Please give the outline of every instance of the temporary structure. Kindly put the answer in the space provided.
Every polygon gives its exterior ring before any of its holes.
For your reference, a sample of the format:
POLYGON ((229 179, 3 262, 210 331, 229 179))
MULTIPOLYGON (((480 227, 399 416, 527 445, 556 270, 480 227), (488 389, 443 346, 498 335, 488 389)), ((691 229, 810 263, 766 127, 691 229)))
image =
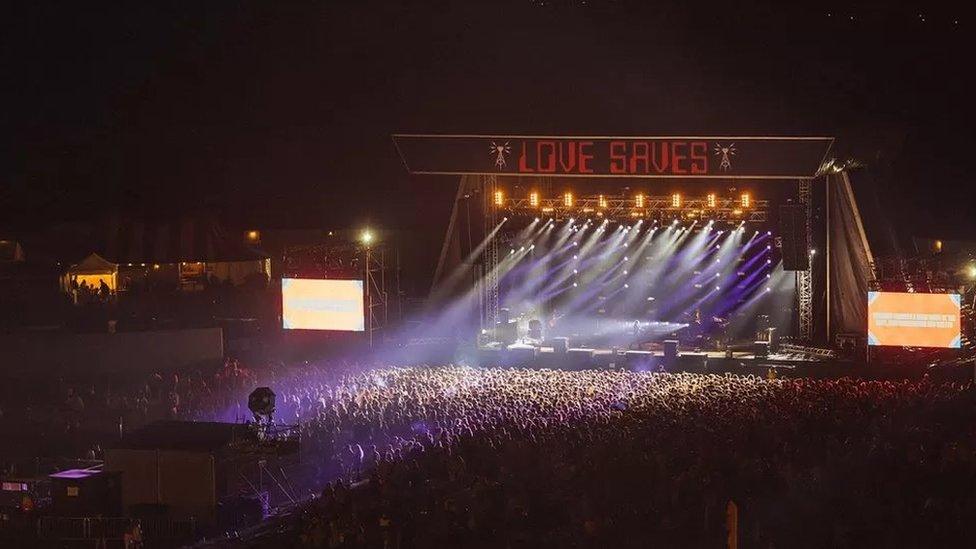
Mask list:
POLYGON ((76 283, 79 286, 85 285, 98 291, 103 281, 114 294, 118 284, 118 265, 107 260, 96 253, 92 253, 79 263, 71 266, 62 277, 62 284, 65 291, 70 294, 76 283))

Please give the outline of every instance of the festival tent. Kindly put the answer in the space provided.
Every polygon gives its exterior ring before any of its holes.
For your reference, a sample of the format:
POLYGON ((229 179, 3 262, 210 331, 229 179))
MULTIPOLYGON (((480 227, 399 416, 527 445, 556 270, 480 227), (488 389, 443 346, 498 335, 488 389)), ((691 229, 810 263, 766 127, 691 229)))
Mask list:
POLYGON ((66 292, 70 292, 76 282, 79 287, 84 284, 96 290, 101 287, 103 281, 114 294, 118 285, 118 265, 107 260, 96 253, 92 253, 80 262, 70 267, 65 273, 62 279, 63 288, 66 292))

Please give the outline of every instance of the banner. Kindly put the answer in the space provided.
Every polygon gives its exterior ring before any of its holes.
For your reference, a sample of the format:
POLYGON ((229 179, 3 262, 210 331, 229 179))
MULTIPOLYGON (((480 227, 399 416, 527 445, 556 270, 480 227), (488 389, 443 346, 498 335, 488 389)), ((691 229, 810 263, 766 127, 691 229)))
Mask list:
POLYGON ((408 172, 412 174, 461 175, 465 174, 576 177, 807 179, 816 175, 834 140, 828 137, 627 137, 440 135, 394 134, 394 143, 408 172))

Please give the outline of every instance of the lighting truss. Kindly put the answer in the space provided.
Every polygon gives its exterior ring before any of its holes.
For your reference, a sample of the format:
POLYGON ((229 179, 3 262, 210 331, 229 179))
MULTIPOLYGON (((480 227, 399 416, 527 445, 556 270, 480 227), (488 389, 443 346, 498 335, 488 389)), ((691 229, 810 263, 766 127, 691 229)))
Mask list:
MULTIPOLYGON (((801 341, 810 342, 813 337, 813 299, 812 260, 805 271, 796 271, 796 297, 797 301, 799 337, 801 341)), ((805 206, 805 224, 806 240, 811 246, 813 242, 812 227, 812 181, 807 179, 800 179, 798 183, 798 194, 799 202, 805 206)))
POLYGON ((611 219, 662 219, 703 217, 708 219, 755 222, 767 222, 768 200, 751 199, 751 206, 743 209, 740 197, 730 198, 715 197, 714 206, 710 206, 708 197, 681 197, 680 207, 672 207, 673 199, 671 195, 664 196, 616 197, 603 195, 575 196, 570 207, 566 207, 564 197, 552 198, 538 198, 538 205, 534 205, 529 197, 506 199, 500 209, 512 215, 525 215, 536 216, 543 214, 559 218, 570 217, 596 216, 611 219), (643 207, 638 205, 642 201, 643 207))

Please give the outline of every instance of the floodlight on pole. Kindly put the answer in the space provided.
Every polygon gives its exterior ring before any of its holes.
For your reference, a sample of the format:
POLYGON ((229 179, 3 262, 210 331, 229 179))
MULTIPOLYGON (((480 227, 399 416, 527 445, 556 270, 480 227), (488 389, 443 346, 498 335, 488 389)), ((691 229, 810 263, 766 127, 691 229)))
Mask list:
POLYGON ((360 237, 361 242, 367 246, 373 242, 374 236, 372 232, 368 229, 365 229, 362 233, 360 237))

